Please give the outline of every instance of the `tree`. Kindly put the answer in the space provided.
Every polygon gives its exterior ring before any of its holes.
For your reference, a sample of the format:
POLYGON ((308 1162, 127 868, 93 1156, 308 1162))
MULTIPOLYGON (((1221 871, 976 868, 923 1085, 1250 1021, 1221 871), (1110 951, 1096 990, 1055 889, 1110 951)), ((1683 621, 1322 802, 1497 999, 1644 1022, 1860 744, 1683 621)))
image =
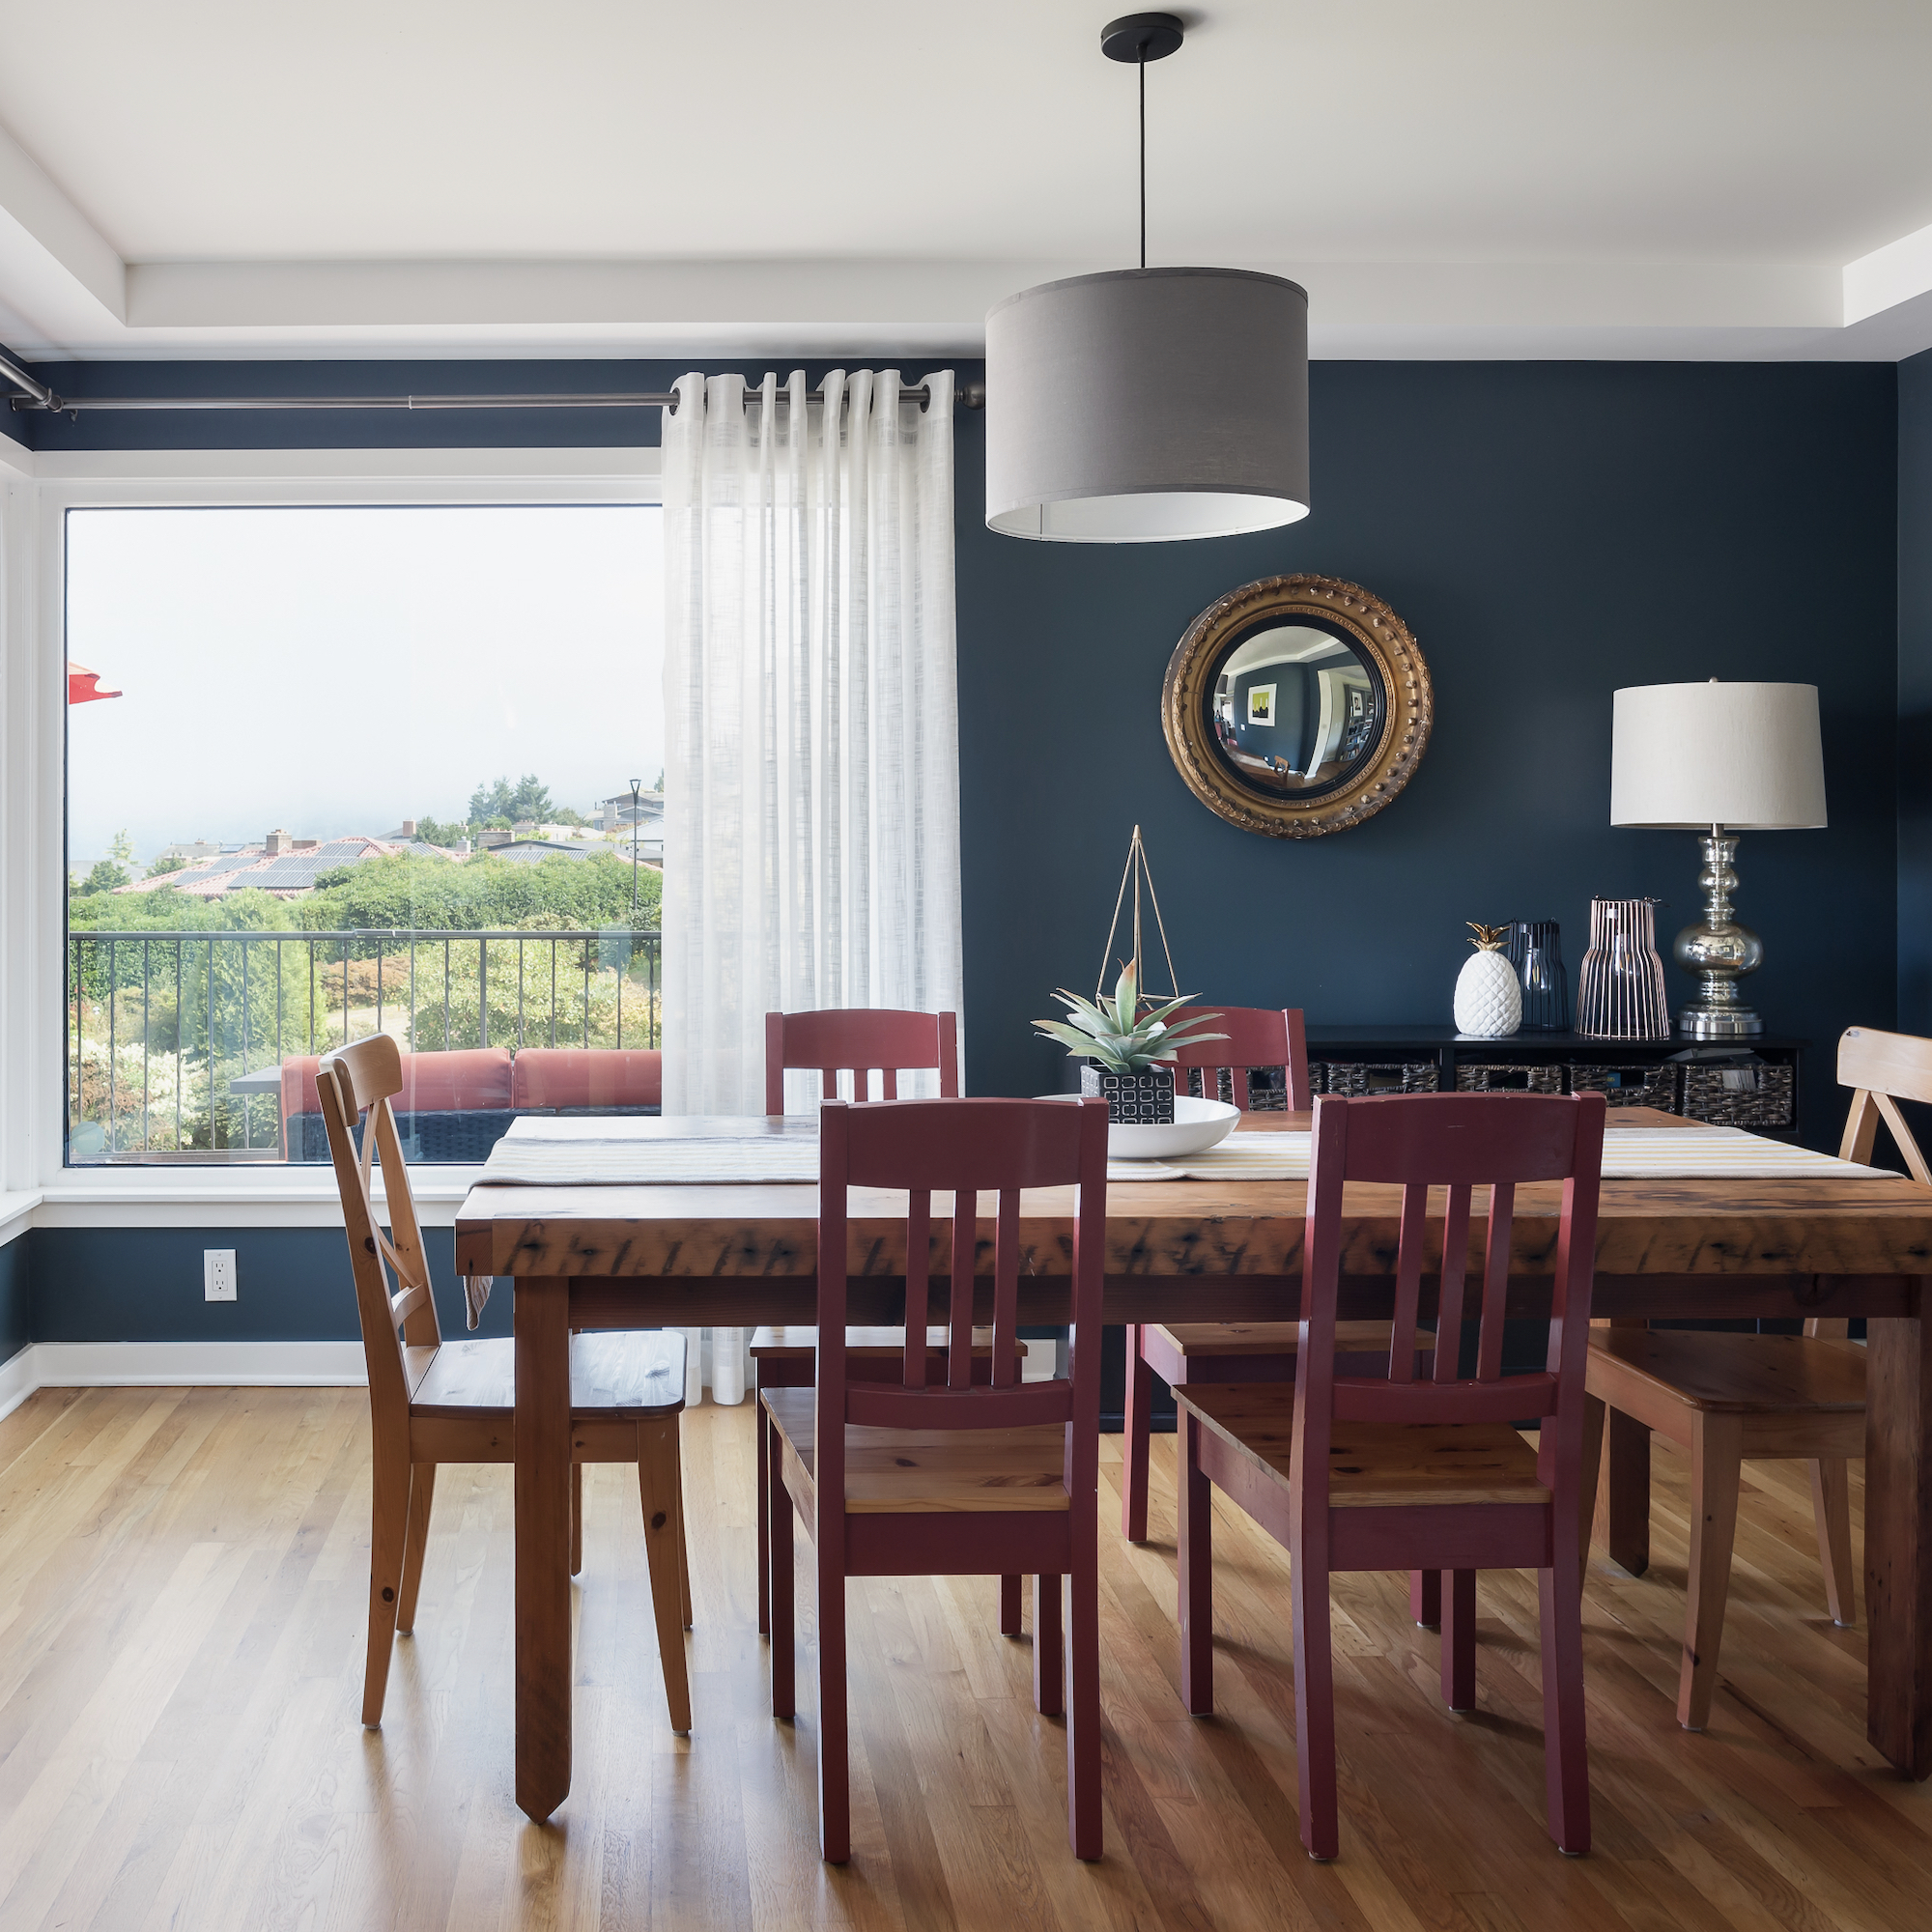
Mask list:
POLYGON ((542 821, 554 815, 554 808, 549 791, 535 774, 526 774, 513 785, 507 777, 500 777, 492 784, 479 784, 469 801, 469 817, 472 823, 488 823, 498 819, 509 822, 521 819, 542 821))
POLYGON ((447 847, 456 845, 468 836, 468 825, 460 821, 442 821, 425 817, 417 819, 417 838, 431 844, 447 847))
POLYGON ((184 869, 187 862, 185 856, 177 852, 160 854, 150 864, 144 876, 151 879, 184 869))
POLYGON ((78 890, 78 895, 83 895, 107 893, 129 882, 130 875, 127 868, 110 859, 103 859, 97 862, 78 890))

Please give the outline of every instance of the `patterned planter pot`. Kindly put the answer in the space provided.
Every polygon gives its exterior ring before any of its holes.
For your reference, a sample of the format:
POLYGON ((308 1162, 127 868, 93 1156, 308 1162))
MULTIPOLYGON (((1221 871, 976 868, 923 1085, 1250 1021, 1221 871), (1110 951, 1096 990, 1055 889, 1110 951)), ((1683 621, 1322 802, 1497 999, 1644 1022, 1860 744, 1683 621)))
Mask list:
POLYGON ((1081 1092, 1084 1097, 1098 1096, 1108 1100, 1111 1122, 1122 1124, 1168 1124, 1174 1121, 1175 1083, 1172 1067, 1156 1066, 1132 1074, 1115 1073, 1090 1061, 1081 1065, 1081 1092))

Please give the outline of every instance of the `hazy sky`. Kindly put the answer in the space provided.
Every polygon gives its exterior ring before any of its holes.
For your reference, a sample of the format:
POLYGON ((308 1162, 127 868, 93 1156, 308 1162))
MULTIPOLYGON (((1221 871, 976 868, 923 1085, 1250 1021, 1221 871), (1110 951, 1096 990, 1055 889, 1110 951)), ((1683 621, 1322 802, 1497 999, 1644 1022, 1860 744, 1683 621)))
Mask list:
POLYGON ((173 839, 255 840, 278 826, 300 838, 390 831, 405 817, 460 818, 478 781, 535 772, 557 802, 583 812, 638 777, 650 786, 663 765, 661 512, 655 507, 503 507, 82 510, 68 515, 68 650, 124 697, 69 707, 70 859, 99 859, 124 827, 142 862, 173 839))

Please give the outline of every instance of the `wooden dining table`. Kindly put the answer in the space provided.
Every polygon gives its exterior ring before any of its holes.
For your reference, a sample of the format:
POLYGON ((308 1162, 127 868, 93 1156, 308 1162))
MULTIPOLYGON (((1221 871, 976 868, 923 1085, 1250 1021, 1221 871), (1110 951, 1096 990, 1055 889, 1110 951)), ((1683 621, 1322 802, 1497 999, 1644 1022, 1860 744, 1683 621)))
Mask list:
MULTIPOLYGON (((1867 1452, 1865 1485, 1869 1740, 1906 1776, 1932 1775, 1932 1326, 1924 1293, 1932 1269, 1932 1191, 1902 1178, 1848 1173, 1731 1179, 1607 1179, 1603 1182, 1593 1315, 1613 1320, 1856 1317, 1869 1321, 1867 1452)), ((569 1346, 571 1330, 813 1322, 816 1188, 805 1183, 574 1184, 570 1182, 474 1186, 455 1224, 458 1270, 512 1280, 516 1361, 515 1486, 516 1797, 529 1817, 547 1819, 566 1798, 572 1776, 569 1346)), ((1117 1180, 1109 1185, 1105 1317, 1109 1322, 1294 1321, 1298 1316, 1305 1181, 1117 1180)), ((891 1324, 902 1320, 904 1197, 855 1188, 850 1212, 853 1323, 891 1324)), ((1341 1315, 1350 1320, 1389 1316, 1400 1189, 1350 1184, 1346 1196, 1341 1315)), ((1023 1196, 1020 1321, 1055 1324, 1067 1321, 1072 1189, 1023 1196)), ((1559 1189, 1554 1183, 1517 1190, 1508 1312, 1528 1319, 1548 1314, 1559 1189)), ((1636 1569, 1647 1559, 1648 1437, 1612 1422, 1607 1488, 1611 1557, 1636 1569)), ((663 1139, 800 1131, 797 1122, 696 1119, 624 1121, 624 1133, 663 1139)), ((1612 1131, 1687 1125, 1681 1119, 1632 1107, 1612 1115, 1612 1131)), ((1308 1128, 1306 1113, 1244 1115, 1244 1131, 1308 1128)), ((568 1139, 588 1122, 525 1120, 519 1135, 568 1139)), ((945 1269, 952 1233, 934 1213, 934 1272, 945 1269)), ((1470 1238, 1478 1251, 1487 1232, 1477 1211, 1470 1238)))

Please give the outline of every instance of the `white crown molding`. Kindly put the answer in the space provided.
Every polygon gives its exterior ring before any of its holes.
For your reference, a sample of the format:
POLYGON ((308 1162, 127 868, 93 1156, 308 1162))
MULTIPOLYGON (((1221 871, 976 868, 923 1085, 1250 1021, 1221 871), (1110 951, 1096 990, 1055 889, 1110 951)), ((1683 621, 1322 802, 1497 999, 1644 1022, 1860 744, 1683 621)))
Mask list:
MULTIPOLYGON (((126 312, 63 310, 57 327, 34 325, 32 304, 0 246, 0 327, 15 326, 14 349, 48 359, 429 355, 693 356, 944 356, 980 354, 985 309, 1019 287, 1112 266, 1104 261, 862 259, 697 261, 193 262, 136 264, 126 269, 126 312)), ((1311 351, 1320 357, 1889 359, 1932 345, 1932 319, 1871 335, 1853 328, 1932 285, 1932 229, 1918 268, 1918 237, 1893 245, 1911 260, 1882 276, 1867 269, 1889 249, 1844 270, 1819 265, 1560 262, 1451 263, 1249 261, 1230 264, 1292 275, 1312 294, 1311 351)))

